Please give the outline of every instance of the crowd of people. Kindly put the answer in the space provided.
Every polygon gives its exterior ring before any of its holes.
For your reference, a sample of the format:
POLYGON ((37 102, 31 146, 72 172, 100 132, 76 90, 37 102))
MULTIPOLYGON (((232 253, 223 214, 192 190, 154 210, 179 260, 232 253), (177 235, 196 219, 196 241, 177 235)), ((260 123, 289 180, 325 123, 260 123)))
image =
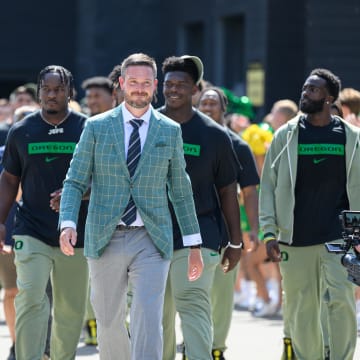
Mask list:
POLYGON ((146 54, 135 53, 113 68, 108 76, 95 76, 82 81, 84 98, 77 102, 72 72, 60 65, 48 65, 39 72, 37 84, 25 84, 16 88, 7 99, 0 99, 0 149, 2 171, 0 178, 0 282, 3 289, 4 314, 13 344, 8 359, 74 359, 81 332, 86 331, 85 344, 98 347, 101 359, 150 359, 174 360, 176 355, 175 315, 181 320, 183 360, 225 360, 233 309, 250 311, 253 317, 283 316, 284 325, 284 351, 281 359, 352 359, 356 345, 357 330, 360 326, 360 291, 352 286, 338 256, 326 252, 324 243, 338 241, 342 231, 338 216, 343 209, 358 210, 360 163, 360 92, 350 88, 341 89, 340 79, 328 69, 314 69, 305 80, 299 95, 299 106, 289 98, 278 100, 260 123, 247 96, 238 97, 229 91, 204 80, 204 67, 200 57, 189 55, 167 57, 162 64, 163 85, 158 85, 156 61, 146 54), (164 104, 159 106, 155 95, 162 89, 164 104))

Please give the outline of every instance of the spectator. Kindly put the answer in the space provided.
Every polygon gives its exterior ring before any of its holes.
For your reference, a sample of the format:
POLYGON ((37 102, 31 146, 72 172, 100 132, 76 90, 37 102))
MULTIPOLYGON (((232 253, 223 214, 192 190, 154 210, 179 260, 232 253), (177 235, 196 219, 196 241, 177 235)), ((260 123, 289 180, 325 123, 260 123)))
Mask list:
POLYGON ((274 131, 275 131, 284 124, 291 119, 297 115, 298 111, 298 107, 295 102, 289 99, 282 99, 284 100, 279 100, 274 103, 270 114, 269 122, 274 131))
POLYGON ((360 92, 352 88, 344 88, 339 95, 339 100, 341 104, 343 114, 343 118, 347 121, 360 128, 360 92))
POLYGON ((82 87, 85 91, 85 103, 89 111, 89 115, 93 116, 94 115, 99 114, 111 109, 113 105, 113 100, 112 95, 113 89, 111 80, 106 77, 97 76, 86 79, 82 84, 82 87))

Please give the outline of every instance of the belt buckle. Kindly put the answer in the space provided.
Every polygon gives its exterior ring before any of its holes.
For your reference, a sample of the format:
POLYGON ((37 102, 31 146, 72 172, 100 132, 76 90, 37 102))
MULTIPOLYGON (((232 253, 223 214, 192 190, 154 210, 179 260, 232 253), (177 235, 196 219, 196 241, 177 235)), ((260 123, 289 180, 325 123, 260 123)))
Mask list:
POLYGON ((142 226, 138 226, 124 225, 120 224, 122 225, 117 225, 116 228, 117 230, 122 231, 134 230, 139 229, 144 227, 142 226))

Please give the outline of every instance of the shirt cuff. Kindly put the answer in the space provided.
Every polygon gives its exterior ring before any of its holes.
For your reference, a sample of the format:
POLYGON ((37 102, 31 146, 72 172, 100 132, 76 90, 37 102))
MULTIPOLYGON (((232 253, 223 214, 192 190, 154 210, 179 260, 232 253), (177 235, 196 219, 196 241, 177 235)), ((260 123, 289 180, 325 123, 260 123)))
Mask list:
POLYGON ((200 233, 195 233, 197 234, 185 235, 183 237, 183 243, 184 247, 195 246, 193 245, 198 245, 202 244, 202 241, 200 233))
POLYGON ((61 230, 65 228, 72 228, 76 230, 76 225, 73 221, 67 220, 69 221, 62 221, 61 224, 60 228, 61 230))

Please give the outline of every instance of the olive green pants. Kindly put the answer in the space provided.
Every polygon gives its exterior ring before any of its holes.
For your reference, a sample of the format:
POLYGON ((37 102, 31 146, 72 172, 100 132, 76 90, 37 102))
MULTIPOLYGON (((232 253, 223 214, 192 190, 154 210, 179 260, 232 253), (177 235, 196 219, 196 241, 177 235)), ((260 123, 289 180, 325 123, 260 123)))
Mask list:
POLYGON ((341 255, 329 254, 323 244, 305 247, 295 247, 281 245, 282 257, 280 264, 283 289, 285 293, 286 305, 287 330, 290 334, 295 355, 298 360, 324 360, 324 341, 321 322, 327 320, 328 343, 330 351, 331 359, 352 360, 354 355, 357 335, 354 290, 352 283, 347 280, 347 272, 341 264, 341 255), (325 312, 322 307, 326 307, 325 312))
POLYGON ((213 328, 214 335, 212 348, 223 351, 226 351, 226 340, 230 329, 233 312, 234 302, 234 288, 239 267, 239 262, 238 265, 228 273, 223 272, 221 264, 219 264, 216 268, 211 294, 213 328))
POLYGON ((178 311, 181 322, 181 328, 184 340, 186 355, 189 360, 208 360, 212 358, 211 352, 212 348, 213 332, 212 326, 210 293, 213 283, 215 269, 219 262, 219 253, 213 250, 201 248, 204 264, 204 268, 201 276, 198 280, 191 282, 187 279, 188 259, 189 248, 179 250, 175 251, 171 262, 165 295, 163 322, 164 345, 163 356, 163 360, 174 360, 176 355, 175 316, 178 311))
POLYGON ((88 287, 88 271, 87 262, 83 254, 83 249, 75 249, 75 256, 65 256, 58 247, 52 247, 35 238, 28 236, 15 236, 15 263, 17 270, 17 284, 19 292, 15 299, 16 317, 16 358, 23 360, 40 360, 44 354, 50 308, 49 301, 45 291, 50 276, 53 298, 53 317, 51 333, 51 344, 50 351, 52 360, 69 360, 74 359, 82 328, 88 287))

